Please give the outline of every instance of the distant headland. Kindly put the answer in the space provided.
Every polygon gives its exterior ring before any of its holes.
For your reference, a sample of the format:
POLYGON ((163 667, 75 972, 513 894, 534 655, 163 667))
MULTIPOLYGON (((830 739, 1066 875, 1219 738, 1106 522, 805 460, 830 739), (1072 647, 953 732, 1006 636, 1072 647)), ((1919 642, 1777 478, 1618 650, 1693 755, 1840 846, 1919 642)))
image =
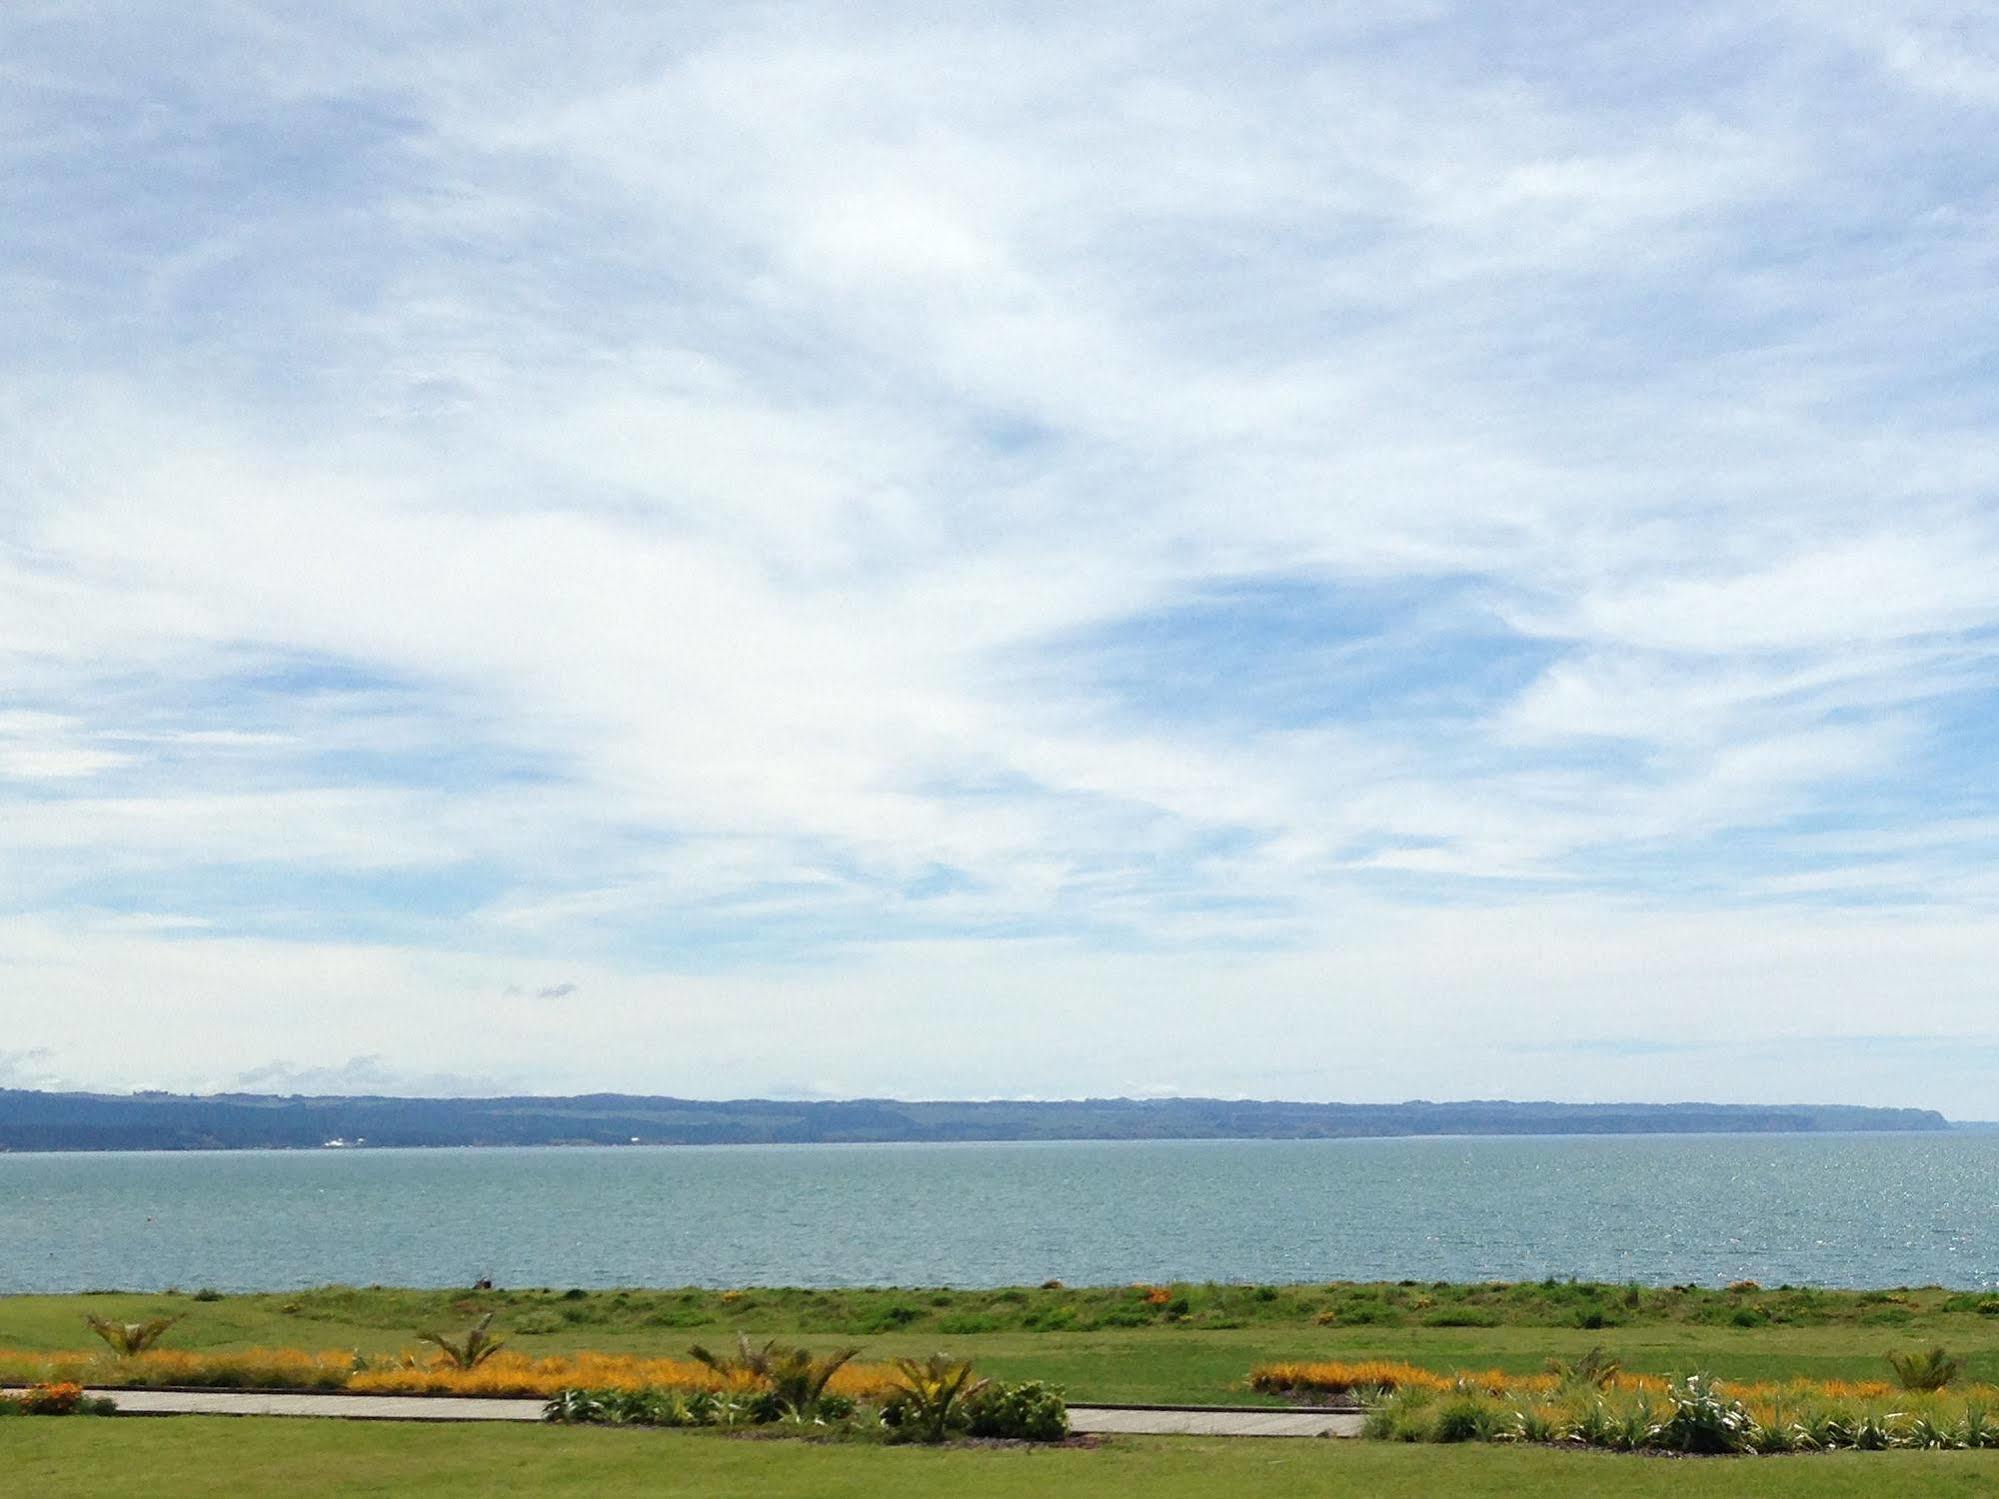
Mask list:
POLYGON ((1181 1098, 1041 1101, 796 1101, 753 1099, 719 1101, 611 1094, 558 1097, 440 1098, 58 1093, 0 1089, 0 1151, 59 1151, 583 1145, 657 1145, 1191 1139, 1319 1139, 1385 1137, 1948 1131, 1955 1127, 1936 1110, 1833 1105, 1603 1104, 1491 1101, 1350 1104, 1181 1098))

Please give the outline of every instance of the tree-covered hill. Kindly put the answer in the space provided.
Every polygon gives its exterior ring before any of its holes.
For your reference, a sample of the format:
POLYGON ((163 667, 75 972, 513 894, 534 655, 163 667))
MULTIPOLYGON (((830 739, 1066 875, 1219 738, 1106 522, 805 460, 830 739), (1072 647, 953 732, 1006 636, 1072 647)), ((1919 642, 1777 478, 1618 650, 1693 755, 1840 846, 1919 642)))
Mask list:
POLYGON ((1951 1127, 1935 1110, 1811 1105, 1591 1104, 1492 1101, 1343 1104, 1175 1098, 1054 1101, 714 1101, 604 1094, 573 1097, 435 1098, 58 1093, 0 1089, 0 1150, 151 1150, 324 1147, 332 1142, 381 1146, 600 1144, 699 1144, 1080 1139, 1319 1138, 1458 1135, 1936 1131, 1951 1127))

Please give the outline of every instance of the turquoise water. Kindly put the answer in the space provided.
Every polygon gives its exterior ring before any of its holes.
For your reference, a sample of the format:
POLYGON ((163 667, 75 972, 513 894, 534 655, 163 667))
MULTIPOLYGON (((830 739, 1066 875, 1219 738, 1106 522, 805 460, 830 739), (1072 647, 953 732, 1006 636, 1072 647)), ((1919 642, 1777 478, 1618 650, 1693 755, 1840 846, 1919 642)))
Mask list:
POLYGON ((1612 1281, 1976 1287, 1999 1285, 1999 1134, 1175 1142, 0 1155, 0 1292, 183 1288, 277 1289, 332 1282, 455 1286, 489 1274, 501 1285, 974 1285, 1188 1280, 1517 1279, 1559 1275, 1612 1281))

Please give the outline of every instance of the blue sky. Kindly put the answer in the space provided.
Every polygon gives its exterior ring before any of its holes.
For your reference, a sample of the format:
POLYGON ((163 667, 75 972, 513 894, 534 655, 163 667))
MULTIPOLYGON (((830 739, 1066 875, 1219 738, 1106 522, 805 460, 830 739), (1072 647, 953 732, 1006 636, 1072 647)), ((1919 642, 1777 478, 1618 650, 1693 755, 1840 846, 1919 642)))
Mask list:
POLYGON ((687 7, 16 3, 0 23, 0 839, 0 1085, 1036 1096, 1166 1092, 1351 1099, 1464 1096, 1922 1102, 1987 1118, 1999 930, 1999 443, 1993 439, 1999 22, 1973 5, 1548 6, 1010 5, 930 18, 866 3, 687 7))

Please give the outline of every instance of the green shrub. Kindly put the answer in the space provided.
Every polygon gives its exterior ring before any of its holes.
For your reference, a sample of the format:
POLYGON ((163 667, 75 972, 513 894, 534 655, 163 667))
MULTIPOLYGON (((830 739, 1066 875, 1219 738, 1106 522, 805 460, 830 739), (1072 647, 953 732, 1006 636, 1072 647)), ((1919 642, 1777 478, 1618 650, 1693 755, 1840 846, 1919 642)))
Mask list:
POLYGON ((987 1384, 966 1400, 969 1434, 975 1437, 1055 1443, 1068 1437, 1070 1427, 1063 1390, 1036 1380, 1009 1384, 995 1382, 987 1384))
POLYGON ((653 1389, 607 1391, 603 1398, 606 1420, 611 1424, 658 1426, 677 1426, 690 1424, 683 1401, 671 1392, 653 1389))
POLYGON ((1912 1391, 1936 1391, 1946 1387, 1960 1374, 1961 1364, 1940 1346, 1933 1346, 1922 1353, 1894 1352, 1886 1355, 1901 1388, 1912 1391))
POLYGON ((1851 1445, 1858 1450, 1869 1451, 1887 1450, 1897 1444, 1897 1434, 1886 1418, 1877 1412, 1870 1411, 1863 1414, 1853 1425, 1851 1431, 1851 1445))
POLYGON ((543 1408, 542 1419, 546 1422, 561 1424, 590 1424, 602 1420, 602 1401, 597 1394, 583 1388, 564 1388, 549 1400, 543 1408))
POLYGON ((1658 1428, 1652 1404, 1648 1397, 1642 1395, 1618 1411, 1613 1418, 1612 1444, 1617 1451, 1639 1451, 1651 1443, 1658 1428))
POLYGON ((1115 1304, 1104 1309, 1093 1318, 1090 1324, 1091 1328, 1129 1328, 1150 1326, 1155 1323, 1157 1309, 1144 1303, 1115 1304))
POLYGON ((1747 1434, 1747 1450, 1762 1455, 1781 1455, 1800 1450, 1799 1432, 1796 1426, 1774 1423, 1767 1426, 1754 1424, 1747 1434))
POLYGON ((1908 1419, 1900 1433, 1899 1445, 1912 1448, 1931 1450, 1951 1450, 1962 1445, 1956 1431, 1940 1424, 1926 1413, 1918 1413, 1908 1419))
POLYGON ((1492 1312, 1467 1308, 1447 1308, 1433 1313, 1423 1319, 1423 1325, 1442 1328, 1455 1327, 1495 1327, 1501 1324, 1499 1317, 1492 1312))
POLYGON ((1582 1445, 1598 1448, 1611 1448, 1618 1445, 1616 1438, 1617 1427, 1603 1399, 1599 1395, 1571 1407, 1567 1415, 1565 1437, 1582 1445))
POLYGON ((1857 1319, 1862 1326, 1899 1326, 1908 1324, 1913 1318, 1913 1313, 1907 1307, 1893 1306, 1884 1306, 1868 1312, 1857 1319))
POLYGON ((561 1391, 544 1406, 543 1420, 561 1424, 598 1424, 670 1427, 696 1424, 686 1405, 672 1392, 653 1389, 636 1390, 594 1390, 574 1388, 561 1391))
POLYGON ((1430 1391, 1408 1388, 1379 1395, 1368 1402, 1369 1412, 1364 1428, 1367 1434, 1410 1443, 1431 1440, 1431 1416, 1429 1407, 1434 1399, 1430 1391))
POLYGON ((961 1313, 940 1319, 938 1329, 948 1335, 975 1335, 999 1330, 1003 1325, 999 1319, 989 1315, 974 1313, 961 1313))
POLYGON ((1672 1413, 1657 1431, 1657 1445, 1670 1450, 1707 1455, 1748 1451, 1755 1423, 1742 1402, 1725 1398, 1717 1392, 1712 1376, 1692 1375, 1671 1387, 1672 1413))
POLYGON ((642 1318, 643 1325, 654 1327, 685 1328, 708 1325, 716 1319, 696 1304, 695 1306, 671 1306, 655 1308, 642 1318))
POLYGON ((1063 1331, 1076 1330, 1079 1325, 1074 1310, 1065 1304, 1051 1307, 1035 1308, 1022 1319, 1022 1327, 1035 1331, 1063 1331))
POLYGON ((1459 1396, 1439 1407, 1430 1425, 1431 1440, 1438 1443, 1489 1442, 1502 1430, 1503 1415, 1493 1404, 1472 1396, 1459 1396))
POLYGON ((1850 1444, 1850 1424, 1837 1409, 1824 1405, 1813 1405, 1791 1424, 1797 1449, 1811 1451, 1830 1451, 1850 1444))
POLYGON ((1552 1418, 1545 1408, 1537 1406, 1529 1406, 1514 1412, 1514 1435, 1519 1441, 1538 1444, 1549 1444, 1557 1439, 1557 1431, 1552 1418))

